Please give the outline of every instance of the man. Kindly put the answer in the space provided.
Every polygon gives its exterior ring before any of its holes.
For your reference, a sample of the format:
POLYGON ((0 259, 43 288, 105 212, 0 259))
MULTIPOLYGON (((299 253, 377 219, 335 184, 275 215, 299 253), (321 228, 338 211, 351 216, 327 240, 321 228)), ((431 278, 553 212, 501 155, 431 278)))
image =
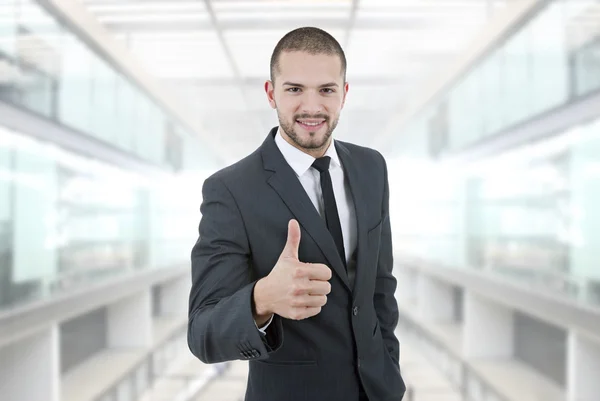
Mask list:
POLYGON ((251 401, 397 401, 402 399, 405 389, 399 367, 399 342, 393 333, 399 316, 394 296, 396 281, 392 274, 392 253, 387 170, 383 157, 376 151, 332 139, 347 93, 345 55, 338 42, 326 32, 316 28, 299 28, 285 35, 275 47, 271 60, 271 80, 264 84, 270 106, 277 110, 280 126, 271 130, 263 144, 254 153, 208 178, 204 183, 199 238, 192 252, 192 287, 190 297, 188 340, 191 351, 205 364, 240 359, 250 360, 246 400, 251 401))

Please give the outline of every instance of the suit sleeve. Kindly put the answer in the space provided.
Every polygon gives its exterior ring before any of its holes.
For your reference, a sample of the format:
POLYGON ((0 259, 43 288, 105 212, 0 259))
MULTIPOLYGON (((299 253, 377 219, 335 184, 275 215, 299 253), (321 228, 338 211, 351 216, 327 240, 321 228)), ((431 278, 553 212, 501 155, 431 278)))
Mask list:
POLYGON ((382 156, 384 171, 384 189, 382 209, 382 228, 380 249, 374 298, 374 305, 380 325, 382 336, 387 349, 395 363, 399 364, 399 342, 394 332, 397 325, 399 317, 398 306, 395 296, 397 281, 392 273, 393 269, 393 253, 391 229, 389 210, 389 186, 386 162, 382 156))
POLYGON ((203 198, 201 209, 202 216, 199 227, 199 238, 192 250, 191 258, 192 270, 192 283, 189 302, 188 335, 188 344, 192 353, 206 364, 239 359, 248 360, 268 358, 268 354, 281 346, 282 338, 281 322, 279 318, 274 319, 265 336, 261 335, 255 324, 253 316, 253 290, 256 282, 251 280, 250 261, 250 248, 242 217, 234 198, 222 181, 214 176, 206 180, 202 188, 203 198))

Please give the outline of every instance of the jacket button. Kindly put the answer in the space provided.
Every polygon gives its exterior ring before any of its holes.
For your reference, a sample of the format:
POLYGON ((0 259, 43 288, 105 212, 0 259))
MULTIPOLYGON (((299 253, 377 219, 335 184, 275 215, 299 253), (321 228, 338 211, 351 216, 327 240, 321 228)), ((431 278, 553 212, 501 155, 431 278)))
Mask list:
POLYGON ((356 306, 354 307, 352 312, 354 316, 357 316, 358 314, 358 310, 360 309, 356 306))

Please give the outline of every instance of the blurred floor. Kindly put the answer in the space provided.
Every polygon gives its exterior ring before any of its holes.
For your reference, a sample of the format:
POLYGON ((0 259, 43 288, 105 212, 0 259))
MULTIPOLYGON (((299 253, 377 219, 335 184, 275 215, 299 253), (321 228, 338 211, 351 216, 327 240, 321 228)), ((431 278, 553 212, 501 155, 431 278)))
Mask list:
POLYGON ((461 401, 463 400, 460 394, 447 378, 442 374, 441 370, 426 359, 410 336, 406 336, 400 332, 396 332, 401 344, 400 353, 401 367, 403 376, 408 389, 407 393, 404 398, 404 401, 461 401))
POLYGON ((222 364, 210 365, 204 364, 187 351, 174 363, 170 367, 166 373, 158 379, 155 382, 138 401, 188 401, 194 397, 202 389, 209 385, 210 382, 216 378, 226 365, 222 364))
POLYGON ((248 370, 248 362, 244 361, 235 361, 230 363, 226 371, 218 378, 210 382, 206 387, 193 401, 243 401, 246 387, 248 370))
POLYGON ((459 393, 437 368, 431 364, 408 342, 404 342, 404 347, 402 348, 401 363, 402 370, 405 381, 409 390, 404 398, 405 401, 463 401, 459 393))

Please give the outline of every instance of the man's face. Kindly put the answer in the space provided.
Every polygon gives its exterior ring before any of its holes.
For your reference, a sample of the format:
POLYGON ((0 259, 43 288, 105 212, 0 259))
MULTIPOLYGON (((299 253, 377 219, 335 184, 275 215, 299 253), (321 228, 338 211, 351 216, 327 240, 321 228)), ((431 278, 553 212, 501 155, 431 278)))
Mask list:
POLYGON ((324 150, 329 146, 331 135, 338 122, 340 113, 343 107, 349 84, 344 83, 339 56, 322 54, 314 55, 299 51, 281 53, 279 61, 279 68, 275 73, 274 82, 268 81, 264 84, 271 107, 277 110, 280 126, 293 145, 302 150, 312 153, 324 150))

